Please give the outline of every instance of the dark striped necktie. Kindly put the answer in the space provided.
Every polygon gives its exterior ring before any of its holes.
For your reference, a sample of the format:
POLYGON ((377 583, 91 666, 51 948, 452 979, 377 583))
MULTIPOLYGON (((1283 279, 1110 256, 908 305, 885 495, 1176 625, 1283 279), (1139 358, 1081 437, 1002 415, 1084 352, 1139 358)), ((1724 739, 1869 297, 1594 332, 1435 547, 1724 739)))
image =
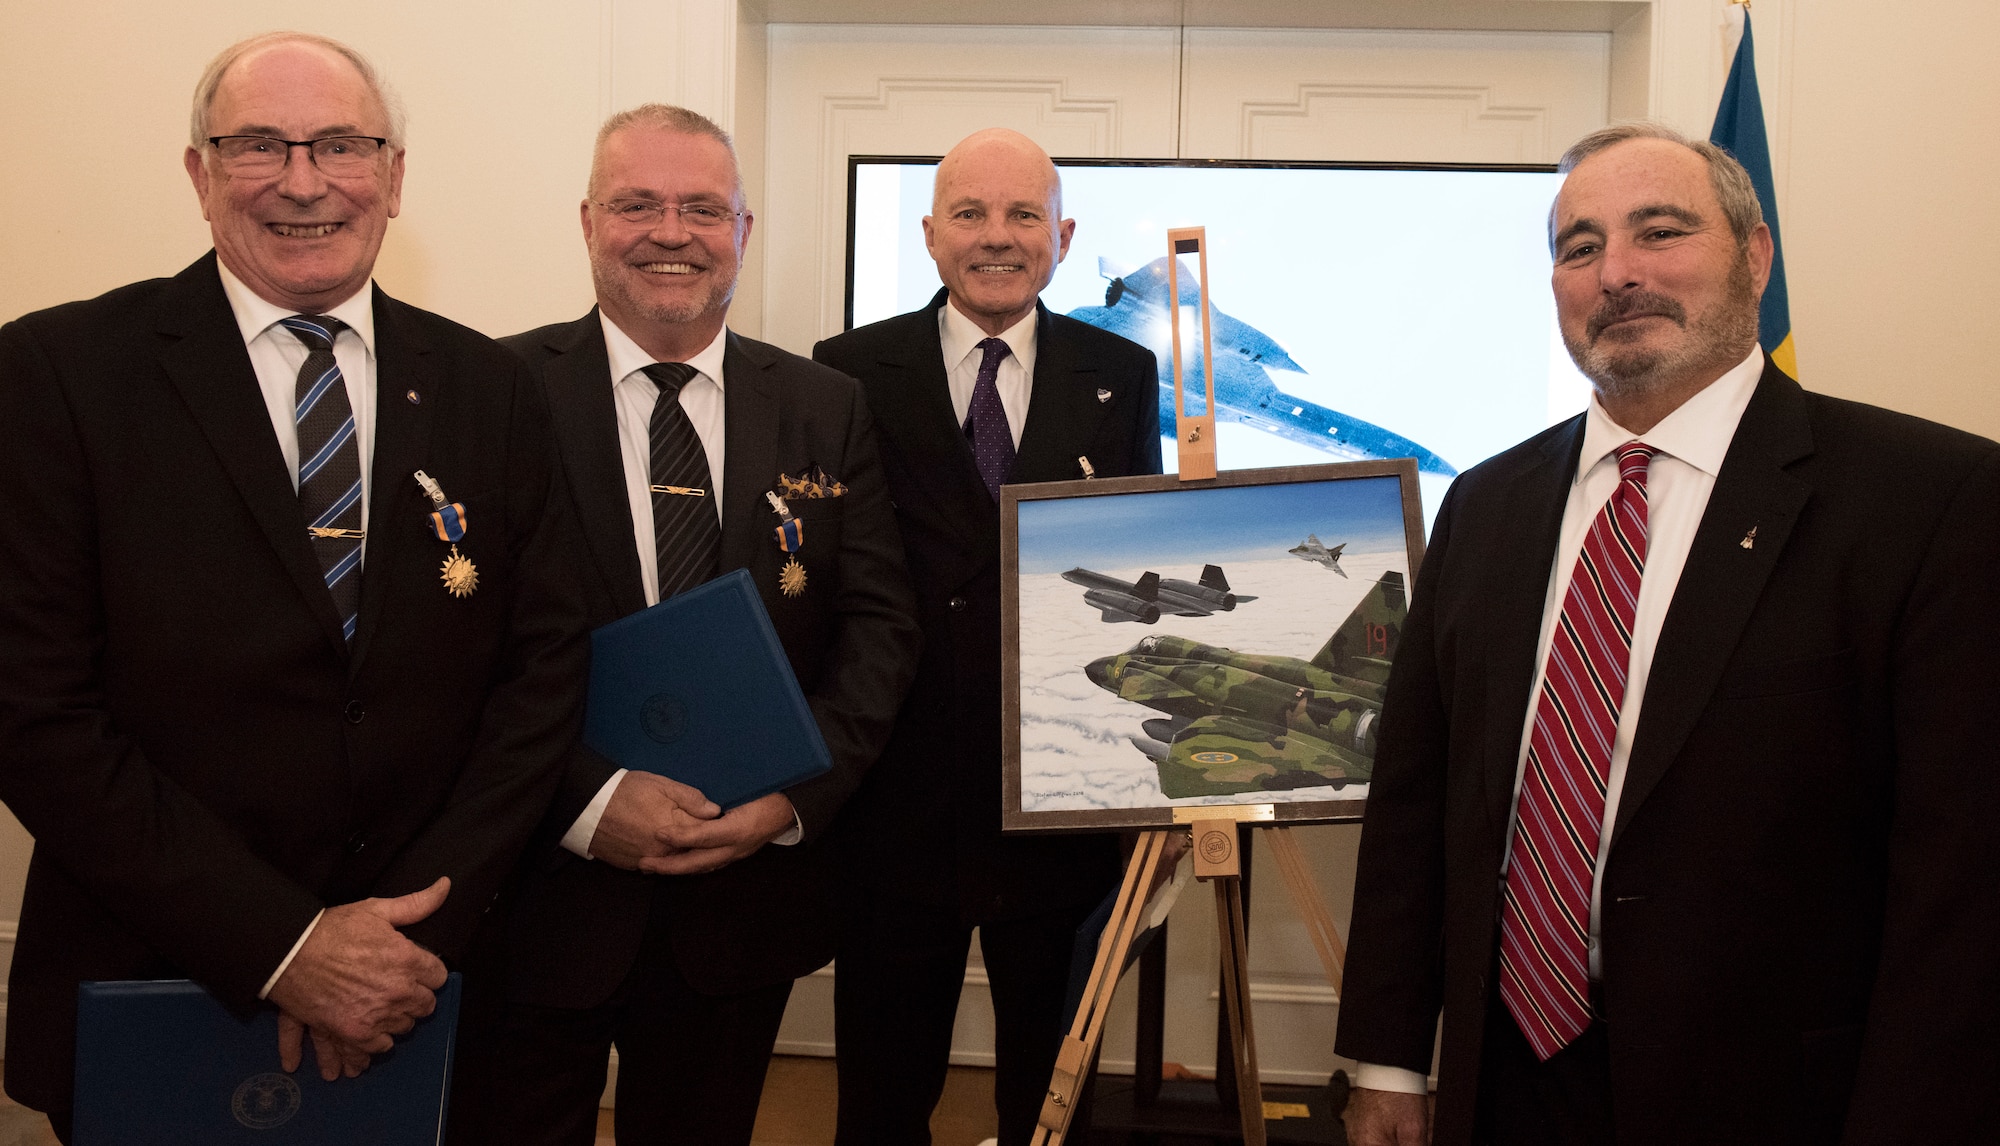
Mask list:
POLYGON ((649 423, 651 455, 650 472, 660 600, 707 581, 715 575, 720 558, 721 534, 711 473, 704 445, 680 403, 681 388, 698 374, 697 368, 685 363, 656 363, 643 369, 660 389, 649 423))
POLYGON ((334 339, 346 325, 328 315, 298 315, 279 320, 309 351, 298 375, 295 392, 295 414, 298 438, 298 494, 312 545, 348 641, 353 641, 358 610, 362 543, 362 490, 359 451, 346 385, 333 352, 334 339))
POLYGON ((1647 475, 1654 448, 1635 441, 1619 448, 1620 484, 1594 520, 1578 558, 1552 638, 1518 801, 1503 900, 1500 963, 1500 994, 1533 1050, 1544 1062, 1583 1033, 1591 1021, 1587 948, 1593 881, 1602 831, 1611 756, 1625 692, 1634 619, 1648 543, 1647 475))

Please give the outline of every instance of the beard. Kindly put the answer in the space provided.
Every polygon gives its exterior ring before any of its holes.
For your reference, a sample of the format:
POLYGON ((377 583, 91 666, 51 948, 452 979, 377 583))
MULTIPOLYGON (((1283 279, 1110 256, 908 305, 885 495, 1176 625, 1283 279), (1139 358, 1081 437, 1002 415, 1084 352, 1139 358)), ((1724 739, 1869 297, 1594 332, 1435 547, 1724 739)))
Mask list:
POLYGON ((1563 341, 1581 373, 1591 380, 1602 397, 1613 402, 1663 391, 1700 372, 1737 363, 1757 342, 1759 326, 1758 302, 1746 248, 1739 248, 1728 274, 1724 296, 1712 309, 1689 320, 1684 307, 1674 298, 1642 290, 1604 299, 1586 322, 1581 338, 1562 330, 1563 341), (1675 323, 1686 333, 1678 342, 1663 348, 1628 346, 1600 340, 1606 326, 1636 315, 1657 315, 1675 323))
MULTIPOLYGON (((634 289, 626 274, 631 269, 620 263, 603 264, 594 259, 592 263, 592 276, 599 301, 609 300, 616 311, 648 322, 666 325, 679 325, 691 323, 713 314, 726 312, 732 300, 735 287, 734 278, 713 281, 703 295, 671 300, 662 300, 644 296, 634 289)), ((659 261, 676 261, 670 257, 664 257, 659 261)))

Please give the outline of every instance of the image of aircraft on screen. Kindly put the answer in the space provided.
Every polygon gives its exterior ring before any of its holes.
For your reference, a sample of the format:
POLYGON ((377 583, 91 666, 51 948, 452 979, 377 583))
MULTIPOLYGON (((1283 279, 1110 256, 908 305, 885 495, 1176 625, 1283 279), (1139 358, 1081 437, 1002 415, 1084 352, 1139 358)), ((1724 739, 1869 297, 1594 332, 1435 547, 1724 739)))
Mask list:
POLYGON ((1137 622, 1150 625, 1157 623, 1162 615, 1205 617, 1217 612, 1233 611, 1238 605, 1257 600, 1255 595, 1234 594, 1220 566, 1208 563, 1196 582, 1162 577, 1149 569, 1134 583, 1079 567, 1073 568, 1061 575, 1067 581, 1084 587, 1084 602, 1099 610, 1104 623, 1137 622))
POLYGON ((1317 538, 1316 534, 1309 534, 1306 540, 1287 551, 1292 555, 1306 561, 1318 564, 1345 578, 1349 575, 1339 565, 1340 555, 1346 544, 1338 544, 1329 548, 1317 538))
MULTIPOLYGON (((1453 477, 1458 470, 1436 453, 1389 429, 1281 391, 1269 375, 1270 368, 1305 373, 1272 337, 1223 311, 1211 301, 1215 361, 1212 384, 1217 419, 1242 423, 1345 459, 1415 458, 1421 472, 1453 477)), ((1099 259, 1099 273, 1109 281, 1103 307, 1075 307, 1068 315, 1146 346, 1156 354, 1161 382, 1160 425, 1163 436, 1175 436, 1177 421, 1172 380, 1172 330, 1168 323, 1184 310, 1191 313, 1198 302, 1197 277, 1181 263, 1177 305, 1169 306, 1168 256, 1162 256, 1140 269, 1124 273, 1108 259, 1099 259)), ((1187 336, 1197 328, 1190 320, 1183 328, 1183 344, 1194 343, 1187 381, 1191 391, 1203 375, 1200 338, 1187 336)), ((1206 410, 1196 390, 1188 401, 1191 414, 1206 410)))
POLYGON ((1408 606, 1403 575, 1384 572, 1312 659, 1240 652, 1169 634, 1148 635, 1124 653, 1100 658, 1083 667, 1088 679, 1102 689, 1162 714, 1145 721, 1129 741, 1157 765, 1161 791, 1170 799, 1367 783, 1371 778, 1383 692, 1408 606))

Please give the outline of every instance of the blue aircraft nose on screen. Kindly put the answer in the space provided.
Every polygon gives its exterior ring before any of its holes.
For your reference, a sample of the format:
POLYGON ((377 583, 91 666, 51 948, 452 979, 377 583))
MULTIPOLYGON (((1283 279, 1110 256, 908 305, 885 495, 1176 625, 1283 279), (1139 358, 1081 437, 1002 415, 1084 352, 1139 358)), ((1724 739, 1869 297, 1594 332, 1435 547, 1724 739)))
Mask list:
MULTIPOLYGON (((1381 426, 1327 408, 1279 390, 1266 371, 1273 368, 1305 373, 1277 342, 1263 332, 1211 305, 1213 324, 1211 338, 1217 358, 1212 381, 1217 418, 1246 424, 1341 457, 1356 459, 1414 457, 1423 472, 1453 476, 1457 469, 1433 452, 1381 426)), ((1196 277, 1182 263, 1176 307, 1170 307, 1166 256, 1162 256, 1138 270, 1121 275, 1108 260, 1099 259, 1099 273, 1109 280, 1104 306, 1075 308, 1069 315, 1148 347, 1158 358, 1161 381, 1160 419, 1162 434, 1173 435, 1177 424, 1173 389, 1170 315, 1198 304, 1196 277)), ((1192 377, 1198 377, 1203 361, 1198 337, 1185 337, 1199 328, 1191 324, 1184 329, 1184 345, 1191 342, 1192 377)), ((1189 394, 1190 414, 1206 412, 1200 394, 1189 394)))

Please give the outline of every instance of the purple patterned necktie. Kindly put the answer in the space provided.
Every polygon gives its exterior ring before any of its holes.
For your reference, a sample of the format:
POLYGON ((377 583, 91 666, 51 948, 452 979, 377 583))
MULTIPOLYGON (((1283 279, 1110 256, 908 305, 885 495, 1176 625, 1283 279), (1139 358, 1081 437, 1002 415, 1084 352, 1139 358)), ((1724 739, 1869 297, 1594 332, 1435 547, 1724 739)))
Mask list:
POLYGON ((1016 451, 1006 413, 997 389, 997 374, 1001 362, 1010 352, 1008 344, 999 338, 986 338, 977 344, 983 353, 971 398, 965 431, 972 444, 977 468, 991 496, 997 503, 1000 488, 1012 470, 1016 451))
POLYGON ((1509 853, 1501 925, 1500 992, 1537 1057, 1545 1061, 1580 1035, 1590 1024, 1587 942, 1592 886, 1601 835, 1611 754, 1624 698, 1633 627, 1648 538, 1647 476, 1654 447, 1633 441, 1619 448, 1620 484, 1594 520, 1582 548, 1553 634, 1517 806, 1517 824, 1509 853))

